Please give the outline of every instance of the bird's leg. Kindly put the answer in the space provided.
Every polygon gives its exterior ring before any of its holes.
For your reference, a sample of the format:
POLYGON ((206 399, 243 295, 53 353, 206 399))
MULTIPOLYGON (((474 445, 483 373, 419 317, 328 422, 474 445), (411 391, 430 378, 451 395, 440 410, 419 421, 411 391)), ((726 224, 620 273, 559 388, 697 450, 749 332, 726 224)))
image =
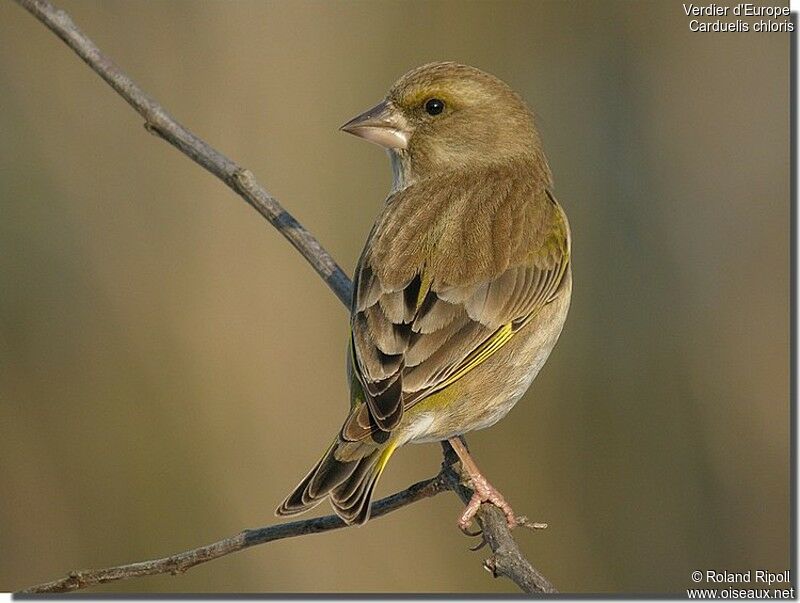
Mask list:
POLYGON ((469 476, 469 485, 474 493, 458 522, 459 528, 464 532, 469 534, 468 528, 482 503, 489 502, 502 510, 506 517, 508 527, 512 529, 517 526, 517 520, 512 508, 502 495, 481 473, 472 457, 459 437, 449 438, 448 441, 460 459, 463 468, 469 476))

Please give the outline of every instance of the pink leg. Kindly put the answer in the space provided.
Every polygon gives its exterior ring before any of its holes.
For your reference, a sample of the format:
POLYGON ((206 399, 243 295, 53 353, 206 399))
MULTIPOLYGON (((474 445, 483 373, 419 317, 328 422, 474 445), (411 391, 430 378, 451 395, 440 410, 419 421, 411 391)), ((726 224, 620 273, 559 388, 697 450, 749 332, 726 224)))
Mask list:
POLYGON ((517 524, 517 520, 512 508, 499 491, 490 484, 486 478, 482 475, 473 459, 459 438, 455 437, 448 440, 460 459, 462 466, 469 476, 470 480, 469 486, 473 489, 474 493, 458 522, 459 528, 466 533, 482 502, 489 502, 504 511, 509 528, 514 528, 517 524))

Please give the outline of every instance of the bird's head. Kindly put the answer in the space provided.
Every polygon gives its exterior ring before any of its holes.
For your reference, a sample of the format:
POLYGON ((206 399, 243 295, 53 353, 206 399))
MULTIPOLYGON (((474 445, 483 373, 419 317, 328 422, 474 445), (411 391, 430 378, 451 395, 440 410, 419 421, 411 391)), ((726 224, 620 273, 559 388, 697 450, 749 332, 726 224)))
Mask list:
POLYGON ((405 74, 392 87, 383 101, 345 124, 340 129, 389 149, 396 169, 396 178, 407 181, 448 170, 506 163, 518 159, 535 159, 541 148, 530 111, 523 100, 506 84, 494 76, 476 68, 449 62, 425 64, 405 74))

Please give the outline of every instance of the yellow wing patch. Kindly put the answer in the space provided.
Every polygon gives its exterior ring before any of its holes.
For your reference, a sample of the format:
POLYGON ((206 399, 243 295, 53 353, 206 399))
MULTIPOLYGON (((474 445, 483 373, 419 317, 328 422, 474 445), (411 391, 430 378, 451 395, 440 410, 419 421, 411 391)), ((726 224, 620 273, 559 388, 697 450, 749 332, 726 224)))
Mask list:
POLYGON ((415 309, 415 313, 418 312, 430 289, 432 284, 431 272, 423 265, 423 266, 420 272, 421 276, 421 285, 417 296, 415 309))
POLYGON ((501 327, 488 339, 480 346, 473 351, 463 362, 461 367, 454 373, 439 385, 436 389, 443 389, 459 379, 468 373, 489 358, 511 339, 515 332, 510 322, 501 327))

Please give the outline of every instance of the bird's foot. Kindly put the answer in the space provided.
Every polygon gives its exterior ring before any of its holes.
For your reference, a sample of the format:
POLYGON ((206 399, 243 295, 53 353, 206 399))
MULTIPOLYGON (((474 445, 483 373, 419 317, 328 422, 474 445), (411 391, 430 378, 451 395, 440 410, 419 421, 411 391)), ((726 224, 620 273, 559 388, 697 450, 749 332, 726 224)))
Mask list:
POLYGON ((518 520, 513 510, 510 505, 496 488, 489 483, 483 475, 478 474, 470 477, 469 485, 474 492, 471 498, 458 522, 458 526, 465 535, 476 536, 482 532, 470 532, 469 527, 482 503, 490 503, 502 510, 505 515, 508 527, 512 529, 518 525, 518 520))

